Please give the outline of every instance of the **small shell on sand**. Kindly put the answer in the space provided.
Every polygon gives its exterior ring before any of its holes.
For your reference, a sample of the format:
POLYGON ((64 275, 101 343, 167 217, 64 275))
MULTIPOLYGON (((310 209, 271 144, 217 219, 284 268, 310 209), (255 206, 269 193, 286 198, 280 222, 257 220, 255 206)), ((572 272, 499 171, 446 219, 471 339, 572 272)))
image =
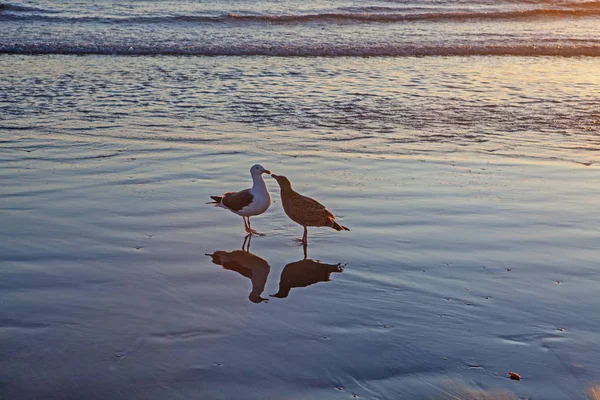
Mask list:
POLYGON ((521 379, 520 375, 514 372, 508 372, 508 377, 509 375, 510 379, 515 380, 519 380, 521 379))

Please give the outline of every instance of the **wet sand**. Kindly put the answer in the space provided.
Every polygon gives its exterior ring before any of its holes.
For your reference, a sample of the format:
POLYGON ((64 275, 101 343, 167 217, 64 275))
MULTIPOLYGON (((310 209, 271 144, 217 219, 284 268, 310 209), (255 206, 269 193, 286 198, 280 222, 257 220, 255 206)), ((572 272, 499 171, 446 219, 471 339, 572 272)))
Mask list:
POLYGON ((391 399, 590 399, 600 384, 600 329, 598 287, 600 177, 596 161, 597 131, 593 97, 594 76, 568 73, 594 70, 595 60, 502 59, 498 58, 393 60, 389 59, 302 60, 248 59, 76 57, 0 57, 2 119, 0 125, 0 399, 391 399), (207 204, 209 196, 250 186, 249 166, 257 162, 292 181, 295 189, 324 203, 351 232, 310 228, 307 260, 296 242, 303 230, 284 215, 274 179, 266 180, 275 201, 266 214, 252 219, 252 227, 268 235, 251 239, 249 256, 241 252, 245 234, 241 217, 207 204), (539 73, 516 80, 512 66, 539 73), (229 264, 206 254, 235 255, 229 264), (521 381, 508 379, 508 371, 520 374, 521 381), (445 87, 463 79, 461 88, 445 87))
POLYGON ((481 390, 519 398, 570 399, 586 398, 586 389, 599 379, 597 271, 598 201, 597 169, 571 164, 546 164, 463 158, 408 158, 388 159, 303 156, 294 158, 265 153, 221 154, 210 149, 151 154, 125 150, 111 157, 80 157, 81 162, 56 162, 62 149, 46 149, 27 153, 14 148, 3 152, 1 269, 1 385, 4 398, 189 398, 240 399, 261 398, 328 399, 361 398, 396 399, 476 397, 481 390), (352 232, 310 229, 308 259, 346 266, 343 272, 332 272, 329 280, 291 289, 285 298, 268 297, 280 289, 280 276, 286 267, 303 259, 302 247, 293 242, 303 231, 284 216, 274 181, 267 181, 276 201, 266 214, 253 219, 253 227, 268 234, 251 240, 250 251, 270 266, 262 295, 270 300, 256 305, 248 300, 253 285, 248 277, 215 264, 206 253, 240 250, 244 239, 242 218, 204 203, 209 195, 249 185, 248 166, 257 161, 292 180, 297 190, 323 201, 352 232), (508 380, 508 371, 520 373, 522 381, 508 380))

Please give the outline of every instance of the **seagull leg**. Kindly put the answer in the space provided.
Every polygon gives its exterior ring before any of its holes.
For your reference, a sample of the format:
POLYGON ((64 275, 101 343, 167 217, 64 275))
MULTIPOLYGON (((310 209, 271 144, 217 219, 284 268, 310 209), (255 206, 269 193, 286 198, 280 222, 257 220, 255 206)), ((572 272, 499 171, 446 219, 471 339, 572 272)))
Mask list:
POLYGON ((253 233, 250 230, 249 223, 249 219, 247 222, 246 218, 248 217, 243 216, 244 225, 245 227, 245 231, 249 234, 253 233))
POLYGON ((304 227, 304 233, 302 237, 303 238, 297 238, 293 240, 299 244, 305 245, 308 243, 307 238, 307 227, 304 227))
POLYGON ((252 229, 250 223, 250 217, 246 217, 248 218, 248 231, 250 234, 254 234, 260 236, 265 236, 265 234, 264 233, 260 233, 255 230, 252 229))

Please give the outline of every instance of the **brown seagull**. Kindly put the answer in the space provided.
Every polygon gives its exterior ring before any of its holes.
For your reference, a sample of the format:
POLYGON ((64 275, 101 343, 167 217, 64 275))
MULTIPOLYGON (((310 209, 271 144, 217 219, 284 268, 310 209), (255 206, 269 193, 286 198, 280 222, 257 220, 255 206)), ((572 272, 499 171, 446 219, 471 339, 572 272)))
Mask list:
POLYGON ((349 229, 339 224, 335 220, 335 216, 324 206, 315 200, 311 198, 302 195, 294 191, 289 180, 284 176, 272 174, 270 175, 277 180, 281 190, 281 199, 284 210, 290 219, 304 227, 304 234, 301 242, 307 245, 307 226, 323 227, 322 226, 330 227, 338 231, 344 230, 349 231, 349 229))

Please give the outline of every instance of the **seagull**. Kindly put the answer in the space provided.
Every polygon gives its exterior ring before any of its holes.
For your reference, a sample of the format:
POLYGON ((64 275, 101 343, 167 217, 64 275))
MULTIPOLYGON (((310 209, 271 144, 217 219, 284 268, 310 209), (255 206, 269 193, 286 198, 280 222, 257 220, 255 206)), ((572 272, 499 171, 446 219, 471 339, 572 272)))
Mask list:
POLYGON ((245 229, 248 234, 253 234, 262 235, 250 227, 250 217, 259 215, 265 212, 271 204, 271 196, 262 177, 262 173, 271 174, 271 172, 258 164, 251 166, 250 173, 253 180, 253 184, 252 188, 243 190, 238 192, 227 192, 220 196, 209 196, 215 201, 206 204, 214 204, 219 207, 225 208, 242 217, 244 221, 245 229))
POLYGON ((314 199, 304 196, 294 191, 288 178, 279 175, 271 174, 272 177, 277 180, 281 190, 281 199, 284 210, 290 219, 304 227, 304 234, 301 243, 305 245, 308 243, 307 234, 307 226, 314 226, 319 227, 323 226, 330 227, 338 231, 344 230, 349 231, 349 229, 339 224, 335 220, 335 216, 324 206, 314 199))

